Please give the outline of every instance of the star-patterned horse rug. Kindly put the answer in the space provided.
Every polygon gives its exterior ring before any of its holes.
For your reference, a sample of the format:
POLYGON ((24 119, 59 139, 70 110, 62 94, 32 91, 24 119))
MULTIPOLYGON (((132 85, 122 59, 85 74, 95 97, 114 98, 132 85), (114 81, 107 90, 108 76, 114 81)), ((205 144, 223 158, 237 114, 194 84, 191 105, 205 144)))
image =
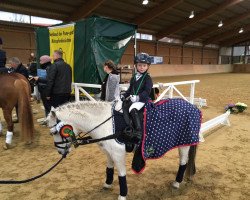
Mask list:
MULTIPOLYGON (((197 107, 186 101, 182 99, 168 99, 157 102, 159 103, 147 102, 145 105, 144 111, 143 134, 143 139, 140 146, 135 153, 134 160, 133 158, 132 168, 135 173, 141 173, 144 169, 146 164, 146 160, 151 159, 157 159, 162 157, 166 153, 172 149, 183 146, 187 146, 196 145, 199 143, 199 135, 201 123, 201 111, 197 107)), ((120 131, 125 128, 125 123, 121 115, 115 115, 114 120, 114 132, 120 131)))

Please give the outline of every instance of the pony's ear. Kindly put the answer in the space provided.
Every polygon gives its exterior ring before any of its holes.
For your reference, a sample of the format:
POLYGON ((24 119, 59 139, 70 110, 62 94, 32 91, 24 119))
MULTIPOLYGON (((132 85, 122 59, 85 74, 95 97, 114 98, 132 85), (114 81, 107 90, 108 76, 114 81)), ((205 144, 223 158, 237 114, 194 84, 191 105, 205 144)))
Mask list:
POLYGON ((51 113, 53 117, 56 117, 56 113, 55 110, 56 110, 52 105, 51 109, 51 113))

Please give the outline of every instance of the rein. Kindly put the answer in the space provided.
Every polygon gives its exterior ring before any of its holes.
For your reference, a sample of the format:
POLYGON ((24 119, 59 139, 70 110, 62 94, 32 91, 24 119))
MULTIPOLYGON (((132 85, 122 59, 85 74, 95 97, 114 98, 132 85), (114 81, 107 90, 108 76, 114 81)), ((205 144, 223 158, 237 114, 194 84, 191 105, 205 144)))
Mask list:
POLYGON ((0 180, 0 184, 22 184, 30 182, 42 177, 47 174, 51 171, 65 158, 66 158, 67 153, 63 155, 62 156, 53 166, 52 166, 47 170, 39 175, 35 176, 34 177, 23 180, 0 180))

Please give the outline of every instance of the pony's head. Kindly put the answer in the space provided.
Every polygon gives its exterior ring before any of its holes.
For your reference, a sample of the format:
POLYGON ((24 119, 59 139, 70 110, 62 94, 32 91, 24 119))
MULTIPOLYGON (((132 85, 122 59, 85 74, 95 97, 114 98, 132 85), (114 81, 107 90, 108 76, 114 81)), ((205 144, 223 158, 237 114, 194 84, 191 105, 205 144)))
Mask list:
POLYGON ((60 121, 56 115, 56 109, 52 107, 51 111, 48 115, 46 120, 49 128, 50 128, 50 132, 54 139, 54 143, 57 149, 59 154, 65 155, 70 152, 72 143, 73 142, 72 139, 73 138, 75 137, 72 126, 68 125, 66 125, 61 121, 60 121))

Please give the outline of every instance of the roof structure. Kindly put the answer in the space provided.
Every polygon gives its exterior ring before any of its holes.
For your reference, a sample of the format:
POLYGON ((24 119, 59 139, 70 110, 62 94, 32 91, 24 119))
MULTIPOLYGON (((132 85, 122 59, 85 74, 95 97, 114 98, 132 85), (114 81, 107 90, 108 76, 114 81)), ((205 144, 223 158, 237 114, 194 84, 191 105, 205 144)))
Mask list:
POLYGON ((57 19, 67 22, 79 20, 87 17, 93 14, 112 18, 131 23, 137 24, 139 32, 153 34, 158 40, 165 37, 181 39, 185 43, 192 41, 197 41, 203 44, 217 44, 221 46, 230 46, 244 42, 250 42, 250 0, 149 0, 148 5, 142 5, 142 0, 74 0, 70 1, 66 0, 5 0, 0 2, 0 10, 35 16, 57 19), (194 11, 194 18, 190 19, 189 16, 191 11, 194 11), (218 27, 220 20, 223 24, 223 27, 218 27), (242 27, 244 33, 238 33, 242 27))

